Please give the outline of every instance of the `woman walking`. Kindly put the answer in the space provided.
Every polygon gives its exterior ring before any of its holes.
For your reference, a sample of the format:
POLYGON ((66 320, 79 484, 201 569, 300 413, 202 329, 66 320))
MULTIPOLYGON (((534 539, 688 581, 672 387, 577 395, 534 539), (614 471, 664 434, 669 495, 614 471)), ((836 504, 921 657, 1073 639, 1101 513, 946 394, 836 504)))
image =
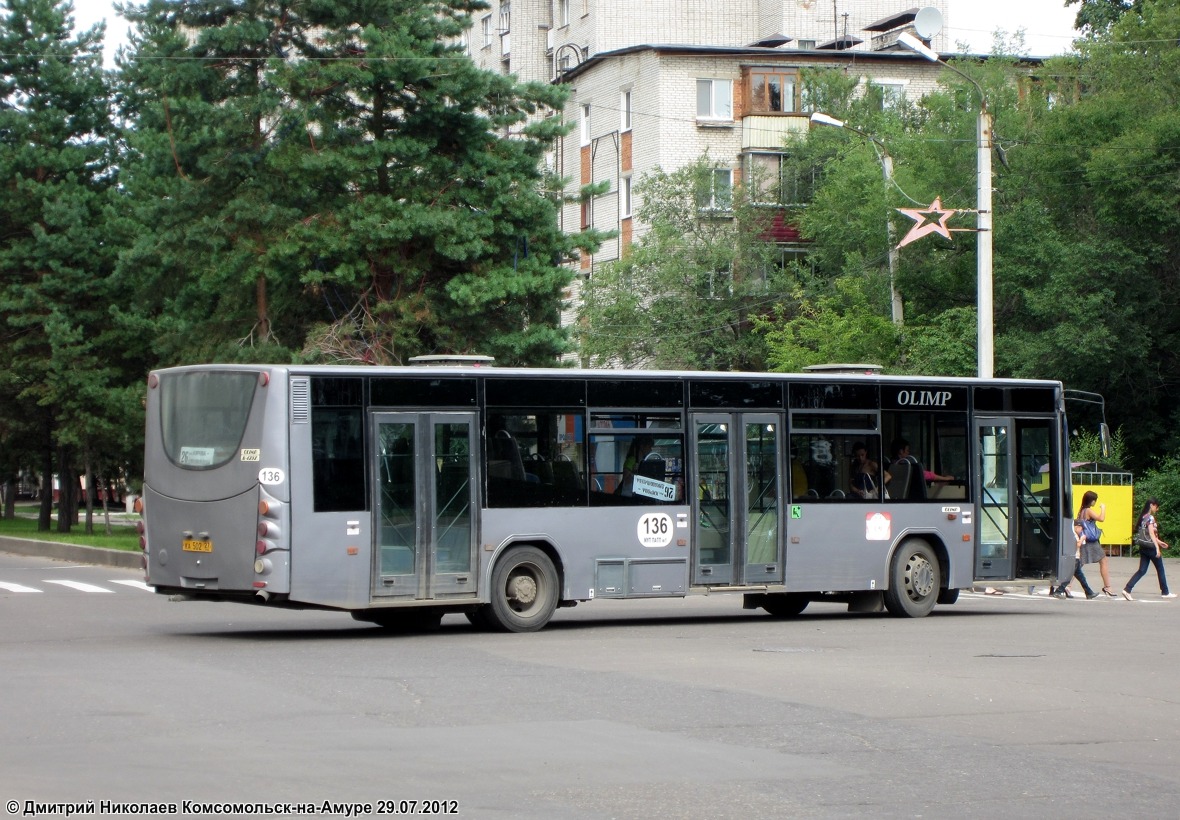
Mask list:
POLYGON ((1082 564, 1098 562, 1103 585, 1103 594, 1111 598, 1116 598, 1111 586, 1107 556, 1100 542, 1101 533, 1097 526, 1097 522, 1104 522, 1106 514, 1105 503, 1094 507, 1099 495, 1093 491, 1087 491, 1082 498, 1081 506, 1077 518, 1082 524, 1085 541, 1080 551, 1082 564))
MULTIPOLYGON (((1092 600, 1100 596, 1091 589, 1082 570, 1081 552, 1085 542, 1081 520, 1074 519, 1075 541, 1075 563, 1073 577, 1079 581, 1084 591, 1087 600, 1092 600)), ((1067 580, 1056 588, 1051 590, 1050 594, 1056 598, 1071 598, 1072 595, 1069 590, 1070 581, 1067 580)))
POLYGON ((1158 501, 1153 498, 1146 502, 1137 523, 1135 541, 1140 553, 1140 564, 1138 570, 1127 583, 1122 593, 1124 599, 1133 600, 1131 592, 1135 585, 1146 574, 1149 563, 1155 567, 1162 598, 1175 598, 1175 594, 1169 592, 1161 551, 1170 546, 1158 538, 1158 528, 1155 517, 1159 507, 1158 501))

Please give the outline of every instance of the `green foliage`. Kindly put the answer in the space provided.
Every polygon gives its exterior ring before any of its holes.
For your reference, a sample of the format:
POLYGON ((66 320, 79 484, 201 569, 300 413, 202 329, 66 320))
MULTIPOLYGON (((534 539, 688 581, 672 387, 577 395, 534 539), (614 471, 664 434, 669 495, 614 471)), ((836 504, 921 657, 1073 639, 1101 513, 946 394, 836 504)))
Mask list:
POLYGON ((0 519, 0 535, 19 538, 50 541, 134 552, 141 551, 138 536, 130 526, 113 527, 111 533, 64 534, 56 532, 49 534, 39 529, 35 520, 28 517, 28 508, 18 509, 17 517, 10 519, 0 519))
POLYGON ((620 259, 597 270, 583 286, 579 320, 579 347, 584 360, 591 364, 676 369, 763 370, 765 354, 761 337, 750 333, 751 324, 769 303, 769 295, 781 291, 784 276, 773 245, 757 238, 773 214, 746 200, 744 190, 734 191, 728 207, 714 210, 702 207, 718 200, 713 185, 714 164, 706 157, 672 173, 660 170, 644 176, 635 189, 641 201, 637 216, 650 227, 642 238, 620 259))
POLYGON ((123 179, 139 237, 122 259, 121 275, 140 284, 145 298, 133 314, 153 316, 155 353, 164 361, 259 359, 399 363, 424 352, 476 352, 494 355, 503 364, 549 364, 568 347, 558 310, 571 273, 561 263, 596 242, 592 235, 567 237, 557 229, 557 202, 545 194, 540 159, 555 134, 565 90, 479 70, 454 43, 481 4, 470 0, 422 3, 405 0, 178 4, 153 0, 138 14, 134 49, 124 56, 122 96, 131 150, 123 179))
POLYGON ((1136 14, 1142 12, 1143 0, 1065 0, 1065 6, 1078 6, 1074 27, 1085 33, 1095 35, 1109 31, 1116 22, 1129 12, 1136 14))
POLYGON ((1160 537, 1174 546, 1180 546, 1180 456, 1171 455, 1161 461, 1158 466, 1147 469, 1135 475, 1134 500, 1134 516, 1136 521, 1140 512, 1148 499, 1155 498, 1161 503, 1157 519, 1160 537))
POLYGON ((1070 457, 1072 462, 1091 462, 1102 463, 1120 467, 1124 465, 1127 459, 1126 444, 1121 427, 1111 433, 1110 452, 1107 456, 1103 454, 1101 436, 1097 430, 1078 430, 1073 433, 1070 442, 1070 457))
POLYGON ((795 304, 789 315, 782 305, 777 306, 773 319, 758 317, 754 319, 755 328, 765 333, 768 348, 770 369, 777 372, 798 372, 810 365, 836 362, 849 363, 869 363, 892 362, 897 359, 898 331, 888 317, 872 314, 862 280, 848 277, 836 280, 834 293, 808 297, 800 285, 794 289, 795 304))
MULTIPOLYGON (((110 325, 109 311, 125 297, 109 276, 117 249, 107 228, 113 193, 111 166, 112 137, 107 82, 101 68, 101 30, 95 28, 72 37, 68 26, 71 4, 50 0, 10 3, 0 23, 0 177, 6 188, 0 203, 0 354, 0 448, 5 478, 20 468, 42 468, 58 450, 89 460, 109 475, 135 460, 133 441, 141 425, 125 401, 127 386, 141 378, 136 354, 110 325)), ((47 509, 40 524, 48 527, 47 509)))

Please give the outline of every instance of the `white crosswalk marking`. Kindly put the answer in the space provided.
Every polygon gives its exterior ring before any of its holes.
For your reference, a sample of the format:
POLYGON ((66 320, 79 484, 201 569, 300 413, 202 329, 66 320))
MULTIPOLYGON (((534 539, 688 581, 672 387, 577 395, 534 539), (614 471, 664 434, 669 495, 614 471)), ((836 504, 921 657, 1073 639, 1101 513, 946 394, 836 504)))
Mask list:
POLYGON ((51 580, 47 579, 43 582, 61 585, 84 592, 105 593, 113 593, 113 591, 102 587, 86 583, 68 580, 51 580))
POLYGON ((0 582, 0 589, 4 589, 16 593, 39 593, 43 591, 14 583, 0 582))
POLYGON ((138 580, 132 580, 125 579, 121 580, 112 578, 111 583, 119 584, 150 592, 154 592, 154 589, 143 582, 138 580))

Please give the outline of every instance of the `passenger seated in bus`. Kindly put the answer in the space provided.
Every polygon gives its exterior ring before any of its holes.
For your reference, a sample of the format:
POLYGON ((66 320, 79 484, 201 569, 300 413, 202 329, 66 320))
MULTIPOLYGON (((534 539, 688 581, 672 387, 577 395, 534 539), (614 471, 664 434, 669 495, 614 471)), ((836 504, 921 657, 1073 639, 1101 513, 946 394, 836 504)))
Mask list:
POLYGON ((879 475, 880 471, 878 463, 869 457, 866 445, 860 442, 856 442, 853 447, 854 459, 853 471, 850 483, 850 489, 855 496, 868 500, 875 500, 881 497, 879 488, 882 480, 888 481, 890 477, 887 471, 883 478, 879 475))
POLYGON ((886 485, 888 496, 895 500, 923 500, 927 498, 923 467, 911 453, 909 441, 903 438, 897 438, 892 441, 891 449, 895 458, 890 464, 888 470, 890 478, 886 485))
POLYGON ((621 481, 615 492, 621 496, 629 497, 633 495, 634 483, 634 476, 641 473, 639 467, 653 450, 653 442, 651 436, 637 436, 632 441, 624 461, 621 481))

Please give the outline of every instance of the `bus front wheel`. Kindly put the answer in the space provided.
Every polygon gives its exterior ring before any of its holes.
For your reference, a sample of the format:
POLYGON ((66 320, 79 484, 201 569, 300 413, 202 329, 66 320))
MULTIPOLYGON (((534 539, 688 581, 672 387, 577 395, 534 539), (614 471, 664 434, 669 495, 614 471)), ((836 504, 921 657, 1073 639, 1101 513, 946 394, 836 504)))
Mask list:
POLYGON ((893 615, 899 617, 923 617, 931 612, 939 596, 940 572, 938 559, 930 545, 923 540, 908 540, 895 552, 890 569, 890 583, 884 594, 885 607, 893 615))
POLYGON ((547 624, 558 604, 559 592, 558 576, 551 560, 543 551, 535 547, 521 547, 510 550, 499 559, 492 573, 491 598, 486 614, 491 626, 501 631, 518 632, 538 631, 547 624))

